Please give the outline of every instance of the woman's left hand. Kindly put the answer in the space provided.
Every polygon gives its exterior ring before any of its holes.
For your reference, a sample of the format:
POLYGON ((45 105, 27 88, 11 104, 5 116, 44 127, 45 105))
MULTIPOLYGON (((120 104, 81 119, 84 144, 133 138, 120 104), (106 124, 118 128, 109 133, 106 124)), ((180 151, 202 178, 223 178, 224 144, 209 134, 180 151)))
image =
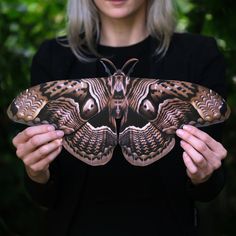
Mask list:
POLYGON ((183 155, 183 159, 187 170, 187 174, 191 180, 193 184, 197 185, 204 182, 209 179, 209 178, 216 169, 220 168, 223 159, 227 156, 227 152, 223 145, 215 140, 210 136, 206 133, 195 127, 190 125, 184 125, 182 129, 177 129, 176 134, 182 139, 180 143, 181 147, 184 149, 183 155))

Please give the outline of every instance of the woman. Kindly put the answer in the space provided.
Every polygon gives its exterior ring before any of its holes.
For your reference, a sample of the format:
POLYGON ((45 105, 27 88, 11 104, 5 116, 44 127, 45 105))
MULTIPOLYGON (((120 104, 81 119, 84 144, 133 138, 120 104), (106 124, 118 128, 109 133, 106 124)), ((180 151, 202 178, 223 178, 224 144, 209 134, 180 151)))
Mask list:
MULTIPOLYGON (((104 166, 94 167, 89 166, 76 159, 62 149, 61 141, 64 133, 49 125, 42 125, 34 127, 27 128, 16 136, 13 140, 17 155, 24 163, 26 171, 26 186, 35 201, 48 208, 48 235, 176 235, 197 235, 197 219, 194 201, 207 201, 215 197, 223 187, 224 177, 221 164, 227 153, 225 149, 220 142, 220 126, 213 126, 203 131, 195 127, 187 125, 180 129, 176 133, 180 141, 168 155, 157 162, 143 168, 132 166, 122 158, 122 154, 119 146, 115 150, 112 160, 104 166)), ((132 77, 184 80, 204 85, 225 96, 224 65, 222 56, 219 52, 213 39, 195 35, 174 33, 174 24, 172 4, 170 0, 158 0, 154 1, 142 0, 70 0, 68 7, 68 36, 59 40, 50 40, 43 43, 34 58, 31 72, 33 85, 48 81, 63 79, 72 79, 100 77, 107 75, 98 59, 102 57, 109 58, 119 69, 129 58, 138 58, 139 62, 132 73, 132 77)))

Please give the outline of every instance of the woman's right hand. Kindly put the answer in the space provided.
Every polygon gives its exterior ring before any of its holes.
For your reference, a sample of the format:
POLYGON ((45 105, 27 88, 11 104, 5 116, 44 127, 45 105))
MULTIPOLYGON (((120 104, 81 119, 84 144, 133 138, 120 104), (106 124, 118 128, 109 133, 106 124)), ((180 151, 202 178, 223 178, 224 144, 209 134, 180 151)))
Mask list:
POLYGON ((16 135, 13 140, 13 144, 16 148, 16 154, 23 162, 25 166, 28 176, 34 181, 42 184, 47 182, 50 178, 49 165, 58 155, 62 149, 62 137, 64 136, 64 132, 60 130, 56 130, 52 125, 41 125, 37 126, 29 127, 24 130, 16 135))

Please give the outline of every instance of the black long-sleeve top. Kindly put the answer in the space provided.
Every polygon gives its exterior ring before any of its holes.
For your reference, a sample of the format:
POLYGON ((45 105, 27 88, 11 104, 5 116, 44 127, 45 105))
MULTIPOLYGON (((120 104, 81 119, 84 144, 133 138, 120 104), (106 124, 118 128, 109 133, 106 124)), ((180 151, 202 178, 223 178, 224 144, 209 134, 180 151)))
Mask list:
MULTIPOLYGON (((95 167, 89 166, 72 156, 64 150, 50 166, 51 177, 47 184, 38 184, 29 179, 26 174, 26 187, 32 198, 40 204, 48 208, 48 235, 66 236, 77 235, 81 236, 90 235, 143 235, 147 236, 156 235, 161 236, 176 235, 196 235, 196 213, 193 201, 209 201, 219 193, 224 184, 224 174, 222 168, 214 172, 210 179, 203 183, 196 186, 192 185, 186 174, 186 170, 182 158, 182 150, 179 145, 178 137, 174 150, 160 160, 146 167, 138 167, 130 165, 123 157, 120 147, 116 147, 111 161, 104 166, 95 167)), ((98 45, 97 49, 101 55, 110 59, 119 68, 129 59, 134 57, 140 59, 130 77, 150 78, 187 81, 203 85, 214 90, 225 97, 225 67, 223 58, 217 47, 214 39, 197 35, 177 33, 173 35, 169 49, 164 57, 152 55, 159 43, 150 37, 134 45, 123 47, 111 47, 98 45)), ((99 61, 84 63, 78 61, 69 48, 61 45, 56 39, 45 41, 40 47, 33 60, 31 71, 32 85, 54 80, 89 78, 107 76, 106 72, 99 61)), ((217 140, 221 140, 221 125, 215 125, 203 129, 217 140)))

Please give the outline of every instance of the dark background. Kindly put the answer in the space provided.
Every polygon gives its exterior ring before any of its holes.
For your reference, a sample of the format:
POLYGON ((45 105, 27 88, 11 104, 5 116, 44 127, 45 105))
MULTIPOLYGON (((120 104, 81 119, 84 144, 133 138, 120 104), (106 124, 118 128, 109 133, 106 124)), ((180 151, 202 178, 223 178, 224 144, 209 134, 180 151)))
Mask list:
MULTIPOLYGON (((11 143, 12 139, 17 132, 11 124, 6 115, 6 108, 14 97, 21 91, 29 86, 29 69, 32 57, 40 44, 43 40, 65 34, 65 4, 66 0, 53 0, 49 1, 45 0, 38 1, 30 0, 1 0, 0 5, 0 125, 0 236, 37 236, 41 235, 40 222, 44 216, 43 212, 32 202, 24 190, 23 181, 23 166, 20 160, 16 158, 14 149, 11 143)), ((201 215, 201 226, 202 236, 236 236, 236 173, 235 169, 236 165, 236 55, 236 1, 232 0, 177 0, 178 18, 178 31, 185 31, 202 34, 215 37, 220 48, 225 57, 228 69, 227 74, 228 91, 229 95, 228 100, 232 110, 232 114, 229 121, 226 124, 224 134, 224 144, 228 151, 228 157, 225 162, 227 177, 227 183, 221 194, 213 201, 209 203, 198 203, 201 215)))

